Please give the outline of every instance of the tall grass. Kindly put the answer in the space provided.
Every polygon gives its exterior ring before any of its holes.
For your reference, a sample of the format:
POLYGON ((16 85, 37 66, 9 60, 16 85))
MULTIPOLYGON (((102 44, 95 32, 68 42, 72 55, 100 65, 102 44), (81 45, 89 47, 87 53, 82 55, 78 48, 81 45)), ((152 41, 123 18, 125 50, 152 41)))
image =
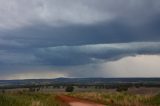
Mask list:
POLYGON ((0 106, 59 106, 56 100, 55 101, 55 96, 54 94, 50 94, 34 93, 14 93, 10 94, 9 93, 5 94, 0 94, 0 106))
MULTIPOLYGON (((160 106, 160 94, 154 95, 143 95, 131 94, 123 92, 102 92, 74 92, 72 93, 68 93, 68 95, 80 98, 86 99, 105 104, 108 106, 160 106)), ((55 100, 56 95, 54 94, 37 93, 29 92, 20 92, 16 93, 10 93, 0 94, 0 106, 59 106, 59 104, 57 100, 55 100)))
POLYGON ((110 106, 110 105, 113 106, 160 106, 160 94, 156 95, 143 95, 131 94, 123 92, 105 93, 107 92, 86 92, 80 93, 76 92, 78 93, 71 93, 68 95, 76 97, 90 100, 102 103, 110 106))

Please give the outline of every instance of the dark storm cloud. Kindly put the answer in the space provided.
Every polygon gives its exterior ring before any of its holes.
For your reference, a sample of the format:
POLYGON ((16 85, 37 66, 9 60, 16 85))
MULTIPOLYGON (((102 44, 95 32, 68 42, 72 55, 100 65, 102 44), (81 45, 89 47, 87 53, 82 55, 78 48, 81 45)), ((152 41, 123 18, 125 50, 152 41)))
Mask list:
POLYGON ((73 25, 62 27, 53 27, 38 25, 40 26, 34 26, 13 31, 4 33, 5 36, 1 37, 6 40, 6 43, 8 43, 14 42, 18 44, 14 44, 13 46, 15 45, 15 47, 18 46, 23 48, 28 47, 32 48, 37 47, 48 47, 52 46, 73 45, 77 45, 92 44, 113 43, 133 42, 158 41, 160 40, 160 35, 159 37, 160 32, 159 27, 160 29, 160 20, 158 19, 152 22, 142 25, 136 26, 138 25, 134 26, 127 25, 118 21, 113 21, 107 24, 108 23, 102 23, 91 25, 73 25), (22 44, 22 46, 19 45, 22 44))
POLYGON ((108 44, 102 44, 92 45, 74 46, 63 46, 44 48, 37 50, 36 56, 39 58, 40 62, 52 65, 58 66, 79 65, 86 64, 95 63, 99 62, 112 61, 128 56, 133 56, 143 54, 159 54, 160 52, 160 43, 148 42, 143 42, 139 43, 126 43, 108 44))
POLYGON ((5 0, 7 1, 3 1, 0 11, 1 12, 5 13, 0 21, 0 27, 1 33, 0 38, 4 41, 1 47, 3 46, 7 49, 6 47, 20 47, 29 49, 36 47, 47 47, 67 45, 78 45, 91 44, 114 43, 132 42, 151 41, 160 41, 160 29, 160 4, 159 0, 123 0, 118 1, 116 0, 94 0, 91 2, 88 0, 70 0, 66 2, 62 0, 59 1, 55 0, 33 0, 28 3, 26 0, 19 2, 17 0, 11 1, 5 0), (8 45, 12 42, 14 44, 8 45), (23 6, 24 3, 27 6, 23 6))
POLYGON ((16 52, 8 53, 8 51, 1 51, 0 61, 1 65, 8 65, 13 66, 17 65, 26 66, 35 66, 33 65, 40 66, 55 66, 55 67, 59 66, 63 67, 64 66, 71 66, 88 64, 95 63, 99 63, 109 61, 114 61, 127 56, 132 56, 144 54, 155 54, 159 55, 160 51, 160 43, 158 42, 136 42, 134 43, 125 43, 105 44, 86 45, 78 46, 62 46, 43 48, 37 48, 32 51, 25 52, 20 51, 19 53, 18 51, 16 52))
POLYGON ((160 0, 91 0, 57 0, 30 0, 28 3, 28 0, 0 0, 0 60, 1 72, 7 70, 10 66, 9 70, 15 70, 19 67, 23 70, 30 68, 28 67, 50 66, 61 67, 66 66, 73 67, 76 65, 87 65, 93 63, 98 63, 115 60, 128 56, 132 56, 142 54, 160 54, 160 7, 160 0))

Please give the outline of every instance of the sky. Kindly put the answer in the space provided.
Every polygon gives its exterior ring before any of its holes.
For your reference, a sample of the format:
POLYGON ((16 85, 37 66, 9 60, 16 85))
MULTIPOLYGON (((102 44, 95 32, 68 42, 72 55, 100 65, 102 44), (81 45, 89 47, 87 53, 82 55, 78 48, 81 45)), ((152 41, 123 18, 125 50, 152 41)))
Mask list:
POLYGON ((106 78, 115 77, 160 77, 160 29, 160 0, 28 0, 0 0, 0 80, 13 79, 28 79, 68 77, 108 77, 106 78))

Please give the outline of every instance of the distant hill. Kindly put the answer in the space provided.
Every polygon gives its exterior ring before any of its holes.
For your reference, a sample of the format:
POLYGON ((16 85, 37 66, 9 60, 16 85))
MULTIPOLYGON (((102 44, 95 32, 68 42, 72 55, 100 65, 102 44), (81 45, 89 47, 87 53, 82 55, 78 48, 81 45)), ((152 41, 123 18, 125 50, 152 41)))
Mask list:
POLYGON ((160 78, 56 78, 54 79, 34 79, 18 80, 0 80, 0 84, 1 88, 3 86, 8 86, 15 85, 13 86, 23 85, 21 86, 26 85, 37 85, 54 84, 88 84, 92 85, 97 84, 105 84, 122 83, 153 83, 160 84, 160 78))

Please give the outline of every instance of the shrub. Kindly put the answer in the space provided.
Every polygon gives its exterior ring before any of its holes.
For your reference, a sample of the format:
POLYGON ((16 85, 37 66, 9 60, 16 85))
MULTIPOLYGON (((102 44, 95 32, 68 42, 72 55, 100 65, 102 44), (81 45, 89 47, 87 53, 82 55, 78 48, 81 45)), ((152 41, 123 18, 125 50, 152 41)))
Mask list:
POLYGON ((72 86, 67 86, 65 90, 67 92, 73 92, 74 91, 74 87, 72 86))
POLYGON ((127 91, 128 89, 128 87, 124 87, 123 86, 119 87, 116 89, 118 92, 127 91))

